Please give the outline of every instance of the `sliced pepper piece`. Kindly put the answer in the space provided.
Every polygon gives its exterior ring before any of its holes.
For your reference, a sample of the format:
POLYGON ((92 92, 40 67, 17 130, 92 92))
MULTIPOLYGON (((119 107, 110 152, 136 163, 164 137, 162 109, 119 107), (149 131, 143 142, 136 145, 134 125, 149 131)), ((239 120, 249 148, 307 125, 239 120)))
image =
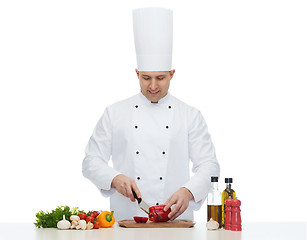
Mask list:
POLYGON ((145 223, 149 220, 148 219, 147 217, 143 217, 135 216, 134 219, 136 223, 145 223))

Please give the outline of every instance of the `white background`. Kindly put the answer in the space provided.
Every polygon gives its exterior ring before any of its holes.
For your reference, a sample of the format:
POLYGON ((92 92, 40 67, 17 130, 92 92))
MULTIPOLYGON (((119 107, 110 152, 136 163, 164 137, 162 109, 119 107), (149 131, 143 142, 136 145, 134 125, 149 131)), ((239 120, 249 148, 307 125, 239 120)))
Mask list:
MULTIPOLYGON (((307 64, 307 2, 294 0, 219 1, 170 1, 87 1, 76 0, 30 1, 3 0, 0 4, 0 156, 0 203, 1 209, 0 222, 34 222, 37 210, 52 210, 58 205, 77 206, 85 210, 97 209, 109 210, 108 199, 104 199, 94 185, 83 177, 81 170, 85 147, 100 116, 108 105, 131 96, 139 92, 138 80, 134 71, 136 64, 132 27, 132 9, 139 7, 158 6, 174 9, 174 32, 173 67, 176 71, 170 87, 170 93, 201 111, 207 121, 221 167, 220 191, 224 189, 224 177, 234 177, 233 187, 242 203, 242 221, 306 221, 306 189, 305 178, 307 154, 306 68, 307 64)), ((206 204, 195 215, 195 221, 206 221, 206 204)))

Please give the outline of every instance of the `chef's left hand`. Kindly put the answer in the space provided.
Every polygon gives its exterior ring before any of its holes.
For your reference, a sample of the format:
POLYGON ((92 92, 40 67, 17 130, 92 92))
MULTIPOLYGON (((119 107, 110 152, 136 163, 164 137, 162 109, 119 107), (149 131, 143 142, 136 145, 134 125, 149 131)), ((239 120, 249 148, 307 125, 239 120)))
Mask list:
POLYGON ((165 203, 166 207, 165 205, 164 211, 167 211, 172 205, 176 204, 175 206, 168 215, 171 221, 172 221, 182 214, 188 207, 189 203, 189 201, 194 199, 194 198, 193 194, 187 189, 188 188, 182 187, 171 196, 165 203))

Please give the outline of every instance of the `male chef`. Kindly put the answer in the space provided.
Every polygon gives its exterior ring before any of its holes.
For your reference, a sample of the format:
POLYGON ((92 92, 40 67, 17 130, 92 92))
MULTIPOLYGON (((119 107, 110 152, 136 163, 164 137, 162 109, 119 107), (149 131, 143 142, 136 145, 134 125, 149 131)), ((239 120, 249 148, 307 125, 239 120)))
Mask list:
POLYGON ((175 71, 172 67, 173 21, 173 12, 167 8, 139 8, 133 11, 133 23, 137 65, 136 73, 140 83, 140 92, 134 96, 116 103, 107 107, 97 124, 86 148, 86 155, 83 161, 83 175, 94 183, 104 196, 110 197, 110 208, 115 211, 114 215, 116 220, 131 219, 135 216, 147 216, 139 207, 132 194, 132 190, 147 203, 151 206, 165 204, 165 211, 169 208, 173 209, 169 215, 171 221, 177 218, 193 220, 193 210, 198 210, 204 201, 210 188, 210 182, 211 176, 219 176, 219 165, 216 159, 215 150, 211 140, 205 120, 197 109, 188 105, 171 95, 168 91, 170 82, 174 75, 175 71), (192 170, 194 174, 190 178, 189 160, 193 165, 192 170), (107 164, 112 157, 112 167, 107 164))

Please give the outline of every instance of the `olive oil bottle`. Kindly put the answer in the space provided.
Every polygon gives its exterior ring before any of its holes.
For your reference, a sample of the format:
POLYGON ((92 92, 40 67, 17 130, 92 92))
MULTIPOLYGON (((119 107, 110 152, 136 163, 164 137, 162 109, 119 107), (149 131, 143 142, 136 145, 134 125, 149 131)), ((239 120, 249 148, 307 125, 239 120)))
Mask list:
POLYGON ((219 223, 219 228, 223 227, 222 226, 222 195, 220 191, 218 189, 218 177, 211 177, 211 189, 208 194, 207 201, 207 220, 208 222, 211 218, 214 220, 219 223))
POLYGON ((234 199, 236 198, 236 194, 234 190, 232 189, 231 185, 233 181, 233 179, 231 178, 225 178, 226 187, 222 194, 222 224, 224 228, 225 226, 225 221, 226 211, 226 207, 225 203, 226 199, 230 199, 228 198, 234 199))

